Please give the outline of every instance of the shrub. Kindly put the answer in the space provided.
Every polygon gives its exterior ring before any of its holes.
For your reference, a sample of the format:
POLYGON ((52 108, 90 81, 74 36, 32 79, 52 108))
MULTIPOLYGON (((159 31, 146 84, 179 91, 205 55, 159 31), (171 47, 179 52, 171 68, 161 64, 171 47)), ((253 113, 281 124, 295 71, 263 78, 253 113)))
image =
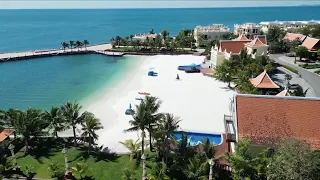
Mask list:
POLYGON ((289 66, 285 65, 282 65, 283 67, 294 73, 298 74, 298 70, 289 66))

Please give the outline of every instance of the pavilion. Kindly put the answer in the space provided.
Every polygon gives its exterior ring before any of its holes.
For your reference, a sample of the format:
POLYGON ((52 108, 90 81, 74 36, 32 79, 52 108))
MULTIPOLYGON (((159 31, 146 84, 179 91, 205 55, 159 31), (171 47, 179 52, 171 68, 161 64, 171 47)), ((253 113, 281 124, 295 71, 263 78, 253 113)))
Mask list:
POLYGON ((255 78, 250 79, 250 83, 256 88, 261 89, 263 92, 263 94, 274 94, 275 91, 278 92, 278 90, 280 87, 272 81, 272 80, 265 70, 262 73, 255 78))

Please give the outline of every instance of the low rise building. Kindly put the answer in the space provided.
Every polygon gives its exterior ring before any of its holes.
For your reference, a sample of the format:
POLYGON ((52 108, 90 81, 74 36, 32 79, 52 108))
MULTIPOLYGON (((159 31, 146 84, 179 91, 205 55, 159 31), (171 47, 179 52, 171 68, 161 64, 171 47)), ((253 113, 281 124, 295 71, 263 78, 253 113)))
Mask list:
POLYGON ((256 24, 257 23, 246 23, 244 24, 235 24, 234 27, 234 34, 237 35, 243 35, 241 34, 245 35, 250 38, 253 38, 254 35, 256 35, 260 34, 261 28, 261 26, 256 24))
POLYGON ((214 38, 219 38, 225 34, 230 32, 230 28, 226 26, 223 26, 223 24, 211 24, 213 25, 205 26, 196 26, 194 30, 194 38, 196 41, 196 45, 199 46, 209 42, 212 40, 216 39, 214 38))
POLYGON ((217 65, 221 64, 224 60, 228 60, 229 59, 234 55, 238 55, 242 49, 246 49, 248 54, 253 58, 255 58, 255 59, 268 54, 268 46, 266 41, 266 37, 264 35, 254 36, 254 39, 252 40, 249 39, 243 35, 240 35, 239 37, 233 40, 220 40, 219 45, 219 46, 212 47, 211 51, 210 66, 210 67, 214 69, 217 65))
POLYGON ((316 20, 312 20, 308 21, 274 21, 260 22, 261 30, 265 33, 269 31, 267 30, 271 27, 275 27, 276 26, 284 30, 291 32, 295 32, 297 29, 305 27, 313 27, 317 25, 320 25, 320 21, 316 20))
POLYGON ((147 38, 151 41, 152 40, 156 40, 154 39, 158 36, 157 35, 161 36, 160 32, 159 34, 138 34, 134 35, 133 39, 136 40, 141 40, 139 41, 144 42, 148 39, 147 38))
POLYGON ((291 41, 296 40, 298 40, 302 42, 308 37, 302 34, 296 33, 286 33, 285 37, 283 39, 291 41))
POLYGON ((228 150, 234 152, 236 143, 244 137, 249 137, 251 141, 251 145, 257 147, 273 147, 281 140, 288 138, 296 138, 304 140, 309 143, 314 150, 320 150, 320 128, 319 124, 320 118, 317 113, 320 111, 320 98, 312 98, 288 96, 255 95, 243 94, 235 94, 235 95, 231 103, 230 114, 224 116, 226 135, 226 141, 229 147, 228 150))

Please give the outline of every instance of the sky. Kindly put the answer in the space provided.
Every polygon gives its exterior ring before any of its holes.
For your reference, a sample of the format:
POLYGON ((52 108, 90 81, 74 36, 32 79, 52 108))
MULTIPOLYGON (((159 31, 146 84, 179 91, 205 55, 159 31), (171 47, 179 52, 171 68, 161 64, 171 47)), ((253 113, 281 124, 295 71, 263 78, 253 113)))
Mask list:
POLYGON ((248 7, 271 6, 288 6, 311 5, 320 5, 320 0, 315 0, 311 1, 307 0, 302 1, 300 0, 271 0, 267 1, 261 0, 248 0, 250 1, 234 0, 230 1, 226 0, 212 0, 202 1, 182 0, 178 1, 162 0, 147 0, 143 1, 127 0, 121 0, 113 1, 105 0, 95 1, 81 0, 83 1, 75 0, 66 1, 52 0, 36 0, 38 1, 24 0, 17 1, 13 0, 0 0, 0 9, 89 9, 104 8, 108 9, 121 8, 198 8, 221 7, 248 7))

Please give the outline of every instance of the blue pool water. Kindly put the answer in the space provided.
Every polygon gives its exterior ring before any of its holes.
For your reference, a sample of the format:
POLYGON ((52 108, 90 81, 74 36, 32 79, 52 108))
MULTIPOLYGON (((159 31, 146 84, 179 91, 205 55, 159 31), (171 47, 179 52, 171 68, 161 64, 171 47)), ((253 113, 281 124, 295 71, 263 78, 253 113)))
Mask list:
POLYGON ((190 145, 194 146, 195 145, 202 142, 202 141, 207 139, 208 137, 210 141, 210 142, 216 144, 216 145, 221 144, 222 140, 222 135, 220 134, 210 134, 206 133, 190 132, 183 132, 178 131, 173 133, 173 134, 176 138, 178 142, 179 141, 182 139, 182 133, 184 133, 188 138, 188 142, 190 142, 190 145))

